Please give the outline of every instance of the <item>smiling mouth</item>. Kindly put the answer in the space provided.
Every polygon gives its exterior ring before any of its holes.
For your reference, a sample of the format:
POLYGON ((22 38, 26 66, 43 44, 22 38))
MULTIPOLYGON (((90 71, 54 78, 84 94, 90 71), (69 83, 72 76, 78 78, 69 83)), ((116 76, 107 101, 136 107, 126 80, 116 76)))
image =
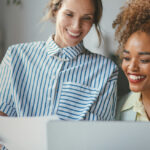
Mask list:
POLYGON ((68 30, 66 31, 70 34, 69 35, 76 38, 80 36, 81 35, 81 31, 80 33, 74 33, 68 30))
POLYGON ((146 76, 139 75, 135 75, 129 74, 128 77, 129 81, 133 83, 135 83, 143 81, 146 77, 146 76))

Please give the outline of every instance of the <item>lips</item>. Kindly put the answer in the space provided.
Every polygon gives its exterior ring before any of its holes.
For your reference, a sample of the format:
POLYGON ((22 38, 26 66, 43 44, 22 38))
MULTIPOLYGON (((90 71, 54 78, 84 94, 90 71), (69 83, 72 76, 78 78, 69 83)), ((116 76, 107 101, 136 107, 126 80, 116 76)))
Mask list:
POLYGON ((147 76, 140 75, 128 74, 128 78, 131 83, 138 83, 143 81, 146 77, 147 76))
POLYGON ((75 33, 72 32, 68 30, 69 35, 75 38, 79 37, 81 34, 81 32, 75 33))

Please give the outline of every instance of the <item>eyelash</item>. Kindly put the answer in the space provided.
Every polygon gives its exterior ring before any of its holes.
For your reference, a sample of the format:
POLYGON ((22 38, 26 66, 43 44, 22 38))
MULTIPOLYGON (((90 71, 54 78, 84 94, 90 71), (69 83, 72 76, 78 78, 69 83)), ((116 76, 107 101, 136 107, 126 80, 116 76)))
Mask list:
POLYGON ((81 19, 88 20, 92 20, 92 18, 90 17, 84 17, 81 19))
POLYGON ((131 59, 128 57, 123 57, 123 60, 128 61, 131 59))
MULTIPOLYGON (((139 60, 143 63, 150 63, 150 59, 144 59, 146 60, 143 59, 139 60)), ((123 57, 123 60, 128 61, 130 61, 130 58, 128 57, 123 57)))
POLYGON ((149 63, 150 61, 149 59, 145 59, 147 60, 139 60, 143 63, 149 63))
MULTIPOLYGON (((84 17, 81 19, 86 20, 92 20, 92 18, 90 17, 84 17)), ((66 16, 71 17, 74 15, 67 13, 66 12, 66 16)))
POLYGON ((67 13, 66 16, 72 17, 74 15, 67 13))

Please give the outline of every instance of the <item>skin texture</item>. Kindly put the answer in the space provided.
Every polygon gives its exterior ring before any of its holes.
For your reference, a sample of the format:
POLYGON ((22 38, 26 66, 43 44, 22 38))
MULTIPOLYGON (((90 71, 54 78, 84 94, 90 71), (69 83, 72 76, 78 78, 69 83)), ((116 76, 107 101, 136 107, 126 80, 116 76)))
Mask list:
POLYGON ((83 40, 83 39, 87 34, 91 28, 93 24, 94 14, 95 10, 93 5, 92 0, 64 0, 62 5, 60 9, 56 12, 56 34, 54 39, 57 44, 61 47, 64 48, 62 47, 74 46, 83 40))
POLYGON ((122 68, 124 72, 128 79, 129 83, 130 89, 135 92, 141 92, 142 96, 142 101, 149 118, 150 118, 150 35, 144 32, 139 31, 132 34, 127 41, 124 48, 123 55, 122 68))

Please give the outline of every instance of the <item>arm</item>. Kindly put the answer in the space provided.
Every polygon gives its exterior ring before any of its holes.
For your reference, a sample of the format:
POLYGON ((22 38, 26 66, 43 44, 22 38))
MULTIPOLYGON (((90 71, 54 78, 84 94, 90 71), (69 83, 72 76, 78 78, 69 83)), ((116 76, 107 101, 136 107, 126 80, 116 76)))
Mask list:
POLYGON ((6 116, 8 115, 0 111, 0 116, 6 116))
POLYGON ((117 99, 117 83, 118 73, 118 69, 115 67, 114 71, 113 71, 102 90, 100 91, 99 96, 96 103, 92 106, 90 110, 87 114, 85 120, 114 120, 115 118, 116 105, 117 99))
POLYGON ((13 98, 11 81, 12 79, 11 61, 11 48, 9 48, 6 53, 3 59, 3 60, 0 65, 0 115, 4 115, 3 116, 7 114, 8 116, 12 116, 16 115, 16 114, 15 110, 13 106, 14 106, 13 98))

